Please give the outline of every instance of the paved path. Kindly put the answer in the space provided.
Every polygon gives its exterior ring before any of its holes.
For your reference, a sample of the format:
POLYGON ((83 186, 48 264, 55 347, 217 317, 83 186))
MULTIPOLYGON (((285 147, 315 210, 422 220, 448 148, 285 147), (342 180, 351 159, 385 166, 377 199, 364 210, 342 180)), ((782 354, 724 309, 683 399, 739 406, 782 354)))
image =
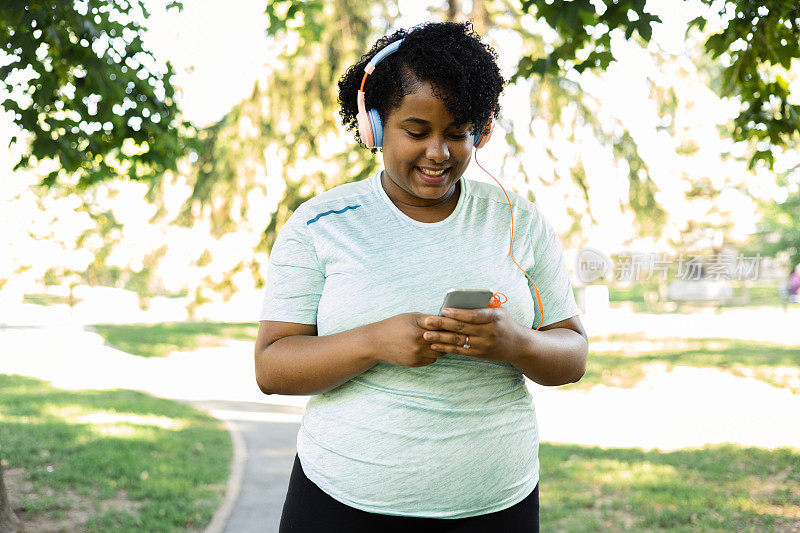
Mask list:
MULTIPOLYGON (((128 388, 191 403, 225 421, 239 443, 240 476, 234 470, 232 495, 237 495, 221 508, 217 531, 240 533, 276 531, 295 450, 295 439, 307 397, 264 396, 253 381, 252 343, 232 340, 227 346, 174 353, 165 358, 144 358, 131 356, 106 345, 99 335, 76 324, 46 325, 10 325, 9 314, 0 315, 0 372, 32 376, 66 389, 128 388)), ((633 388, 621 389, 599 385, 587 391, 542 387, 529 383, 536 402, 542 441, 596 445, 672 449, 721 442, 768 447, 789 446, 800 448, 800 425, 785 422, 800 419, 800 395, 713 369, 679 367, 670 372, 657 363, 647 368, 646 377, 633 388)), ((648 332, 648 338, 671 337, 734 337, 797 345, 800 358, 800 312, 751 311, 714 314, 649 316, 618 312, 583 319, 591 334, 648 332)))
POLYGON ((238 481, 240 485, 238 496, 229 511, 221 513, 226 519, 219 531, 227 533, 238 533, 254 531, 277 532, 281 511, 296 450, 296 438, 303 409, 298 407, 249 402, 211 401, 197 401, 193 404, 228 422, 241 437, 245 446, 245 466, 243 474, 238 481))

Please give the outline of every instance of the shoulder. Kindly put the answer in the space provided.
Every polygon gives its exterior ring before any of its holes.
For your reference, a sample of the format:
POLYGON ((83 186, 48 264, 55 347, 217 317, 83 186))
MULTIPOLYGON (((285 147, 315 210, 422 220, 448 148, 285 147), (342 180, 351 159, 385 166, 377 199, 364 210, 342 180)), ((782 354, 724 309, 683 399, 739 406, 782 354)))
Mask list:
POLYGON ((534 203, 528 199, 506 188, 505 192, 501 187, 494 183, 474 180, 465 178, 467 185, 468 194, 478 207, 487 207, 494 204, 500 204, 505 207, 506 212, 510 201, 514 211, 515 226, 527 226, 544 222, 540 211, 534 203))
POLYGON ((508 229, 509 201, 513 208, 513 218, 515 234, 518 230, 521 237, 538 253, 547 253, 552 249, 561 247, 560 240, 556 231, 543 212, 535 203, 521 195, 506 189, 506 193, 498 184, 473 180, 469 180, 467 189, 478 212, 484 213, 483 220, 489 224, 496 224, 498 228, 508 229))
POLYGON ((302 203, 295 211, 296 216, 307 224, 312 223, 320 218, 329 214, 342 213, 348 210, 362 208, 372 199, 372 177, 358 181, 342 184, 325 191, 302 203))

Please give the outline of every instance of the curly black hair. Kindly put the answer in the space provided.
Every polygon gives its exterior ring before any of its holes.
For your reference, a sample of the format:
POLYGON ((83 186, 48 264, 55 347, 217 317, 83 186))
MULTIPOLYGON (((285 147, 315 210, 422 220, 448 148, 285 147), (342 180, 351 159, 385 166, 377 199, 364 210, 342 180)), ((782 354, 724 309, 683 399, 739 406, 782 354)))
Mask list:
POLYGON ((346 129, 355 131, 356 140, 363 145, 357 126, 357 95, 364 73, 364 68, 370 59, 387 45, 400 39, 405 39, 397 51, 381 61, 368 77, 364 88, 367 109, 376 108, 384 124, 390 111, 400 106, 403 97, 417 90, 421 82, 431 82, 434 94, 441 99, 457 124, 480 126, 500 113, 499 98, 505 83, 496 62, 497 54, 491 47, 481 42, 470 23, 443 22, 439 23, 427 23, 380 38, 371 49, 349 68, 339 81, 340 114, 346 129))

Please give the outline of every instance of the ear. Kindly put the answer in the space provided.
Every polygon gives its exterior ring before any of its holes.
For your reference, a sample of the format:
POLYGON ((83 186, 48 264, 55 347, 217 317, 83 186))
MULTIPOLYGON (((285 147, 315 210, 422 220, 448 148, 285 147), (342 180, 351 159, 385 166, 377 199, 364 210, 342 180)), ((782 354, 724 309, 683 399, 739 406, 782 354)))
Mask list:
POLYGON ((475 146, 476 149, 479 149, 486 145, 491 137, 493 131, 494 123, 493 119, 490 118, 485 125, 480 137, 478 141, 475 146))

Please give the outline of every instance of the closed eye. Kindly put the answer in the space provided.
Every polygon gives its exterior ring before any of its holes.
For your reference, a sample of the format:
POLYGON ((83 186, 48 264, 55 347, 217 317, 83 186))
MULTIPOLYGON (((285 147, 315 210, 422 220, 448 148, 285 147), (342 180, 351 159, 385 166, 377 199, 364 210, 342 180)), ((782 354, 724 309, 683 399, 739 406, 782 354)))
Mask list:
MULTIPOLYGON (((405 130, 407 134, 411 137, 415 139, 421 139, 423 138, 428 134, 424 133, 417 133, 405 130)), ((453 139, 460 140, 466 138, 467 134, 466 132, 464 133, 452 133, 448 136, 453 139)))

